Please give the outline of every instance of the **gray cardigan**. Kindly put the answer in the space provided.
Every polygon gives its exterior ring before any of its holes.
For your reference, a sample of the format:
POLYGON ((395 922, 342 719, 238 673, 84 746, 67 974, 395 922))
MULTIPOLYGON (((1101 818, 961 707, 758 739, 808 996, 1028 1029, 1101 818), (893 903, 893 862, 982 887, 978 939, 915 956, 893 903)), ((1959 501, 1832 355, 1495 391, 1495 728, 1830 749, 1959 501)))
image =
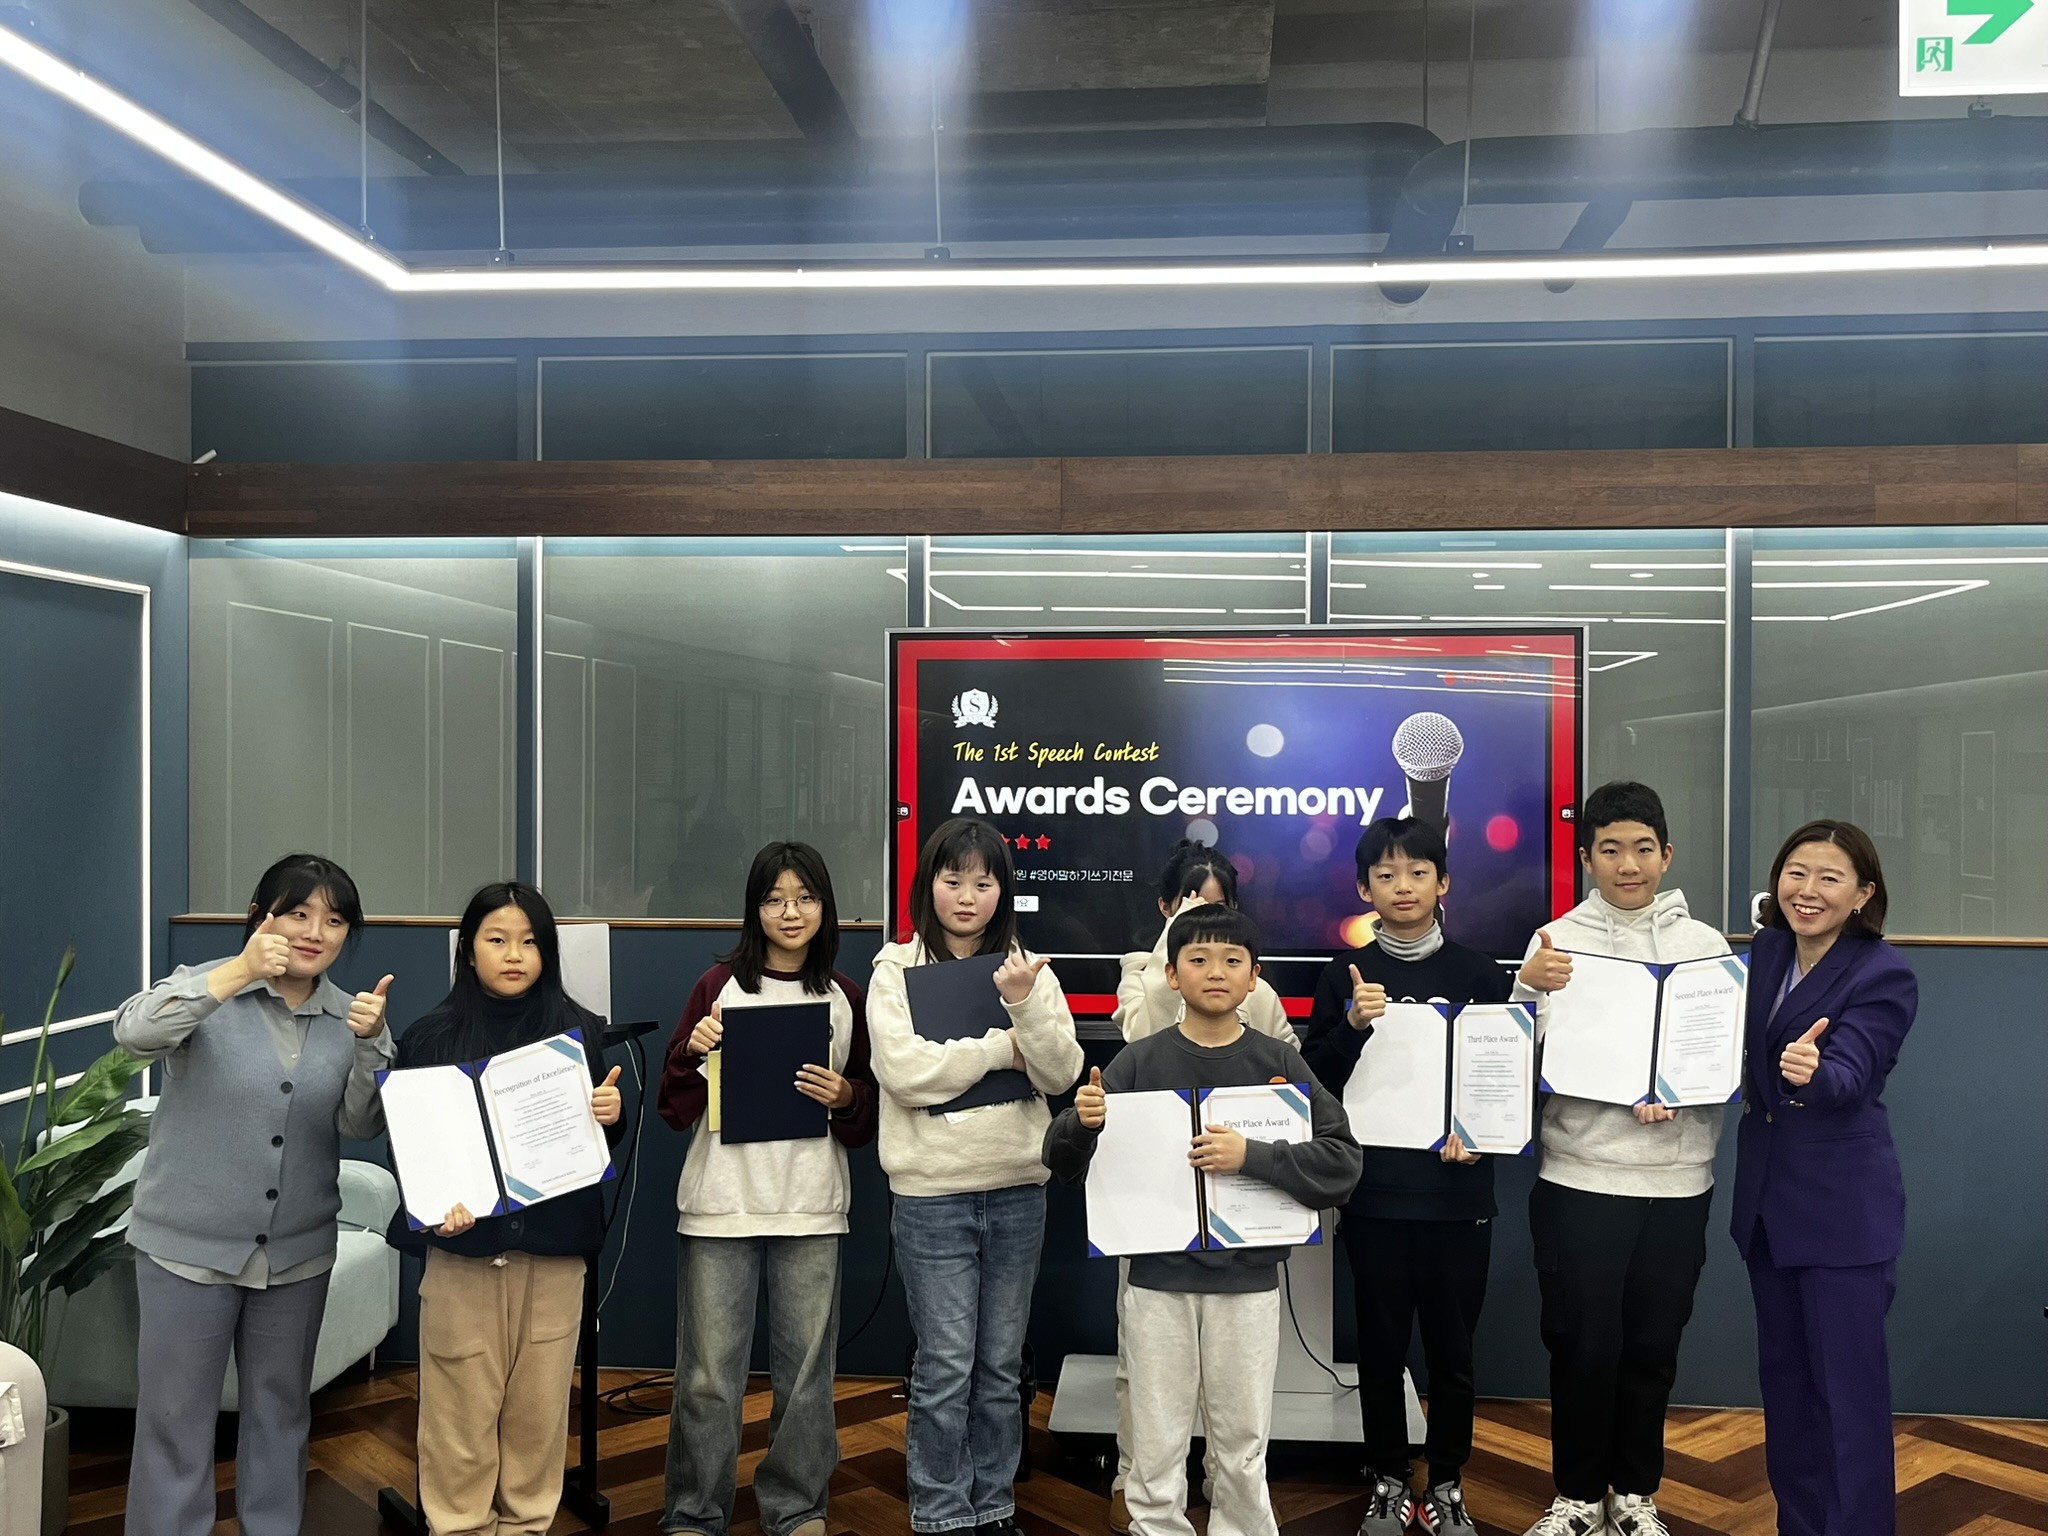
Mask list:
POLYGON ((123 1004, 114 1022, 115 1040, 135 1055, 165 1062, 165 1072, 129 1229, 130 1244, 152 1257, 231 1275, 241 1272, 260 1248, 273 1274, 331 1255, 337 1243, 339 1138, 370 1139, 384 1128, 375 1074, 396 1057, 390 1030, 363 1041, 345 1027, 350 998, 324 976, 301 1007, 291 1010, 269 981, 255 983, 221 1003, 208 991, 207 976, 222 960, 187 968, 123 1004), (281 1065, 277 1038, 302 1032, 296 1065, 281 1065))

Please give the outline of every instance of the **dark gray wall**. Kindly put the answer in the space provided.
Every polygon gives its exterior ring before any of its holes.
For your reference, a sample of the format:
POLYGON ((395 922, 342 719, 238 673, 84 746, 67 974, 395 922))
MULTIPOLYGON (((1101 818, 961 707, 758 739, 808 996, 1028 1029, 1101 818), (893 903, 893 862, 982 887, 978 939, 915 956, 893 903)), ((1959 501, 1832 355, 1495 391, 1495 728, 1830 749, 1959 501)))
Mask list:
MULTIPOLYGON (((1938 946, 1906 951, 1921 978, 1921 1011, 1887 1095, 1909 1189, 1910 1231, 1891 1328, 1896 1403, 1901 1411, 2040 1418, 2048 1408, 2048 1118, 2040 1114, 2038 1084, 2048 1080, 2048 1039, 2038 1027, 2040 993, 2048 986, 2048 951, 1938 946)), ((620 1276, 605 1312, 601 1356, 607 1364, 663 1368, 673 1354, 673 1197, 686 1143, 648 1108, 630 1217, 614 1230, 604 1273, 620 1276)), ((1723 1145, 1706 1273, 1686 1341, 1676 1396, 1686 1404, 1755 1405, 1754 1333, 1746 1281, 1726 1231, 1733 1134, 1723 1145)), ((1479 1351, 1479 1389, 1490 1396, 1548 1396, 1525 1209, 1534 1166, 1519 1159, 1500 1169, 1501 1217, 1479 1351)), ((1114 1266, 1085 1258, 1079 1195, 1056 1187, 1030 1339, 1041 1378, 1050 1381, 1065 1353, 1112 1351, 1114 1266)), ((664 1028, 647 1038, 651 1071, 694 981, 730 936, 699 931, 618 929, 613 938, 613 1005, 620 1020, 661 1017, 664 1028)), ((395 1012, 408 1019, 438 1000, 446 966, 444 929, 372 927, 335 978, 350 987, 396 971, 395 1012)), ((843 1334, 851 1332, 874 1306, 888 1259, 886 1185, 871 1149, 853 1155, 855 1200, 842 1289, 843 1334)), ((899 1283, 893 1279, 872 1324, 840 1358, 845 1373, 900 1372, 908 1339, 899 1283)), ((178 924, 173 937, 179 960, 201 960, 234 947, 219 927, 178 924)), ((1352 1357, 1348 1275, 1339 1263, 1336 1326, 1339 1357, 1352 1357)), ((878 936, 849 935, 841 968, 864 981, 878 936)), ((405 1318, 392 1351, 410 1357, 413 1276, 408 1276, 405 1318)), ((1090 1042, 1090 1064, 1106 1061, 1114 1046, 1090 1042)), ((628 1065, 628 1122, 636 1102, 628 1065)))
MULTIPOLYGON (((58 1006, 59 1019, 108 1010, 135 989, 141 973, 140 782, 144 684, 140 648, 141 596, 10 570, 0 572, 0 912, 0 1007, 10 1031, 39 1023, 65 946, 77 947, 77 968, 58 1006)), ((164 915, 182 910, 185 890, 186 678, 185 551, 177 536, 0 495, 0 562, 151 587, 150 745, 153 816, 151 859, 152 971, 161 973, 167 957, 164 915)), ((56 1038, 51 1055, 59 1075, 80 1069, 112 1044, 108 1029, 99 1025, 56 1038)), ((0 1091, 26 1084, 36 1050, 25 1041, 0 1054, 0 1091)), ((0 1111, 0 1127, 14 1122, 15 1110, 0 1111)))

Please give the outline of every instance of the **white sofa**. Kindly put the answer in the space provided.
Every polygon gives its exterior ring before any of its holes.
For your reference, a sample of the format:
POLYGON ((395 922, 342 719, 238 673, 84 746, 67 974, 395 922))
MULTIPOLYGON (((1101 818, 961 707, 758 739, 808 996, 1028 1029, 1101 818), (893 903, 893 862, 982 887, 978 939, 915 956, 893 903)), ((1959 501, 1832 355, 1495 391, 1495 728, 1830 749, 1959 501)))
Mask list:
MULTIPOLYGON (((399 1203, 398 1186, 390 1171, 376 1164, 344 1160, 340 1172, 341 1211, 337 1258, 317 1347, 313 1385, 317 1390, 375 1351, 398 1321, 400 1263, 383 1235, 399 1203)), ((49 1401, 69 1408, 134 1407, 137 1392, 136 1349, 139 1326, 133 1250, 128 1250, 114 1266, 75 1297, 53 1297, 48 1325, 45 1372, 49 1401)), ((222 1411, 236 1411, 238 1380, 231 1363, 222 1394, 222 1411)), ((140 1171, 140 1155, 117 1174, 117 1181, 132 1181, 140 1171)), ((143 1099, 136 1107, 151 1110, 155 1100, 143 1099)))

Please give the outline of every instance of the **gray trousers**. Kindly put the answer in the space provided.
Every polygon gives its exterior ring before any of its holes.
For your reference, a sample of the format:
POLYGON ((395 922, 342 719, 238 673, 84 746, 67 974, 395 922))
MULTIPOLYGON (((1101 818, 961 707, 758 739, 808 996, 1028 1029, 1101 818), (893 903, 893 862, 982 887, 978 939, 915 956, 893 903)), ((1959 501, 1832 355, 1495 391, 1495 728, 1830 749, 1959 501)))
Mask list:
POLYGON ((261 1290, 190 1282, 138 1253, 135 1266, 140 1313, 136 1424, 124 1530, 127 1536, 209 1536, 216 1523, 214 1448, 216 1420, 231 1350, 237 1364, 240 1409, 236 1469, 237 1512, 243 1536, 297 1536, 302 1522, 311 1413, 310 1382, 331 1274, 261 1290))
POLYGON ((839 1291, 840 1235, 794 1237, 680 1238, 675 1391, 660 1529, 724 1536, 732 1520, 748 1367, 755 1330, 757 1290, 766 1281, 770 1378, 773 1394, 768 1447, 752 1478, 764 1536, 787 1536, 806 1521, 824 1518, 829 1482, 839 1460, 834 1397, 839 1291))

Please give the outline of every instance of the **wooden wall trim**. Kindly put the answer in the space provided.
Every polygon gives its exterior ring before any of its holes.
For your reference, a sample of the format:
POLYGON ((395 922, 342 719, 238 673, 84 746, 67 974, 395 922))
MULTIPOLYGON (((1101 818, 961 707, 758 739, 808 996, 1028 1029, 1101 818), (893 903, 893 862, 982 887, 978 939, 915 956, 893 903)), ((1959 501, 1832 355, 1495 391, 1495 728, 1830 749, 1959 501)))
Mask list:
POLYGON ((174 532, 183 532, 190 465, 16 411, 0 408, 0 491, 174 532))
POLYGON ((1954 525, 2048 522, 2048 446, 1991 446, 917 461, 674 461, 204 465, 189 469, 187 529, 194 537, 348 536, 1033 534, 1222 531, 1539 529, 1954 525))

